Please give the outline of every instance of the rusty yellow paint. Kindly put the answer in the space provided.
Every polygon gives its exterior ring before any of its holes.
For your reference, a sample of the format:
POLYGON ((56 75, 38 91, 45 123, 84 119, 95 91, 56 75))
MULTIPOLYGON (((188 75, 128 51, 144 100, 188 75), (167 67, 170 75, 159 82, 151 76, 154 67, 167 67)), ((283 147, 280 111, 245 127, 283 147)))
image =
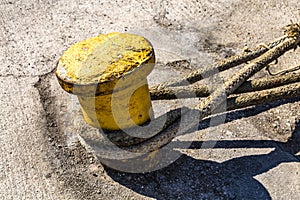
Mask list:
POLYGON ((73 45, 64 53, 59 61, 57 71, 57 75, 65 81, 80 84, 87 84, 100 83, 114 80, 119 78, 147 61, 153 53, 153 48, 147 40, 140 36, 124 33, 108 33, 84 40, 73 45))
POLYGON ((146 77, 153 69, 155 61, 155 57, 153 48, 149 41, 141 36, 125 33, 110 33, 101 35, 81 41, 73 45, 67 50, 64 53, 57 64, 56 73, 59 82, 63 89, 70 93, 78 95, 84 117, 87 123, 95 127, 110 130, 115 130, 124 129, 143 124, 148 121, 153 115, 147 80, 146 77))

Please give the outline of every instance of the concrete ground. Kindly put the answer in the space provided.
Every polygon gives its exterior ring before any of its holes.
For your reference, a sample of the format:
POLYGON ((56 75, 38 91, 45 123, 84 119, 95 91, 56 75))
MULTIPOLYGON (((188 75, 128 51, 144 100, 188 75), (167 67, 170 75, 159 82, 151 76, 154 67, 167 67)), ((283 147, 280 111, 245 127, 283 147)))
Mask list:
MULTIPOLYGON (((173 0, 148 1, 142 0, 85 1, 53 0, 43 1, 4 0, 0 2, 0 107, 2 111, 0 115, 0 199, 167 199, 300 199, 300 99, 296 98, 267 104, 227 113, 226 117, 222 115, 207 119, 200 123, 198 130, 176 140, 176 145, 173 150, 182 154, 180 158, 161 169, 143 173, 118 172, 103 165, 93 150, 89 149, 79 135, 96 131, 83 122, 76 97, 63 91, 58 84, 53 72, 56 63, 64 51, 73 43, 98 34, 116 31, 137 33, 143 35, 153 43, 157 57, 157 64, 149 79, 150 85, 183 75, 193 68, 202 67, 217 60, 238 53, 246 46, 253 48, 258 44, 272 40, 282 35, 282 28, 292 20, 299 22, 300 7, 298 0, 269 0, 261 2, 252 0, 223 0, 218 2, 190 0, 177 1, 173 0), (222 124, 212 126, 218 119, 222 124), (192 144, 193 145, 182 148, 182 144, 192 144), (188 62, 197 63, 191 67, 188 62)), ((152 102, 156 116, 182 104, 195 103, 195 99, 191 101, 164 101, 152 102)), ((281 69, 299 64, 299 50, 284 55, 274 70, 281 69)), ((256 76, 265 76, 266 72, 260 72, 256 76)), ((222 74, 226 77, 235 70, 222 74)))

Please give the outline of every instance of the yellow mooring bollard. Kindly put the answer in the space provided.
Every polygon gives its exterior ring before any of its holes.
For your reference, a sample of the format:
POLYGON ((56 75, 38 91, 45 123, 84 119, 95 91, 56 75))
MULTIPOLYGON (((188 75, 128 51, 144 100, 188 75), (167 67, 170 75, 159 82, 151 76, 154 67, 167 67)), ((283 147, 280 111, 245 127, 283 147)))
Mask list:
POLYGON ((155 56, 153 48, 149 41, 140 36, 126 33, 110 33, 104 34, 78 42, 65 51, 57 64, 56 75, 61 86, 67 92, 77 95, 81 106, 85 121, 92 126, 106 130, 117 130, 129 128, 137 125, 141 125, 149 121, 153 116, 152 108, 146 76, 153 70, 155 60, 155 56))

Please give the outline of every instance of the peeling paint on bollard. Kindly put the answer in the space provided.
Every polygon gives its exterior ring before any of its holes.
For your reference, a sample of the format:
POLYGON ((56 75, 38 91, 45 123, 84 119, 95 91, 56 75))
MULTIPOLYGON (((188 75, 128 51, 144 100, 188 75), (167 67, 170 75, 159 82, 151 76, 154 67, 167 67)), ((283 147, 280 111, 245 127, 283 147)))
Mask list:
POLYGON ((65 51, 57 64, 56 75, 61 86, 67 92, 77 95, 81 106, 85 121, 92 126, 106 130, 119 130, 141 125, 149 121, 153 116, 152 108, 147 81, 147 76, 153 69, 155 61, 154 51, 151 43, 141 36, 125 33, 111 33, 104 34, 78 42, 65 51))

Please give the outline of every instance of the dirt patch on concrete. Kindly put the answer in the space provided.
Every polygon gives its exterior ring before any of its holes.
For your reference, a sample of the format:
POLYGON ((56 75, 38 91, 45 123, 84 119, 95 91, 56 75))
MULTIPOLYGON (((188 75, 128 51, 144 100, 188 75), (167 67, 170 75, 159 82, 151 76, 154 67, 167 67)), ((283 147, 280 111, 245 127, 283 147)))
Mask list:
POLYGON ((57 100, 56 96, 57 96, 50 83, 50 78, 52 81, 55 77, 53 72, 49 74, 41 77, 35 86, 39 91, 41 98, 41 102, 43 106, 47 123, 47 130, 45 133, 45 139, 49 146, 48 157, 51 167, 52 172, 48 174, 48 177, 54 177, 60 181, 63 186, 62 190, 67 190, 73 195, 75 199, 100 199, 104 196, 110 198, 109 196, 117 192, 117 188, 114 188, 115 184, 106 180, 103 176, 105 173, 103 167, 94 156, 94 155, 86 150, 79 141, 74 141, 71 149, 67 144, 67 137, 63 131, 66 124, 62 123, 60 115, 57 111, 60 110, 56 106, 62 105, 60 103, 56 104, 57 100), (101 176, 103 180, 96 178, 101 176), (111 187, 111 190, 106 188, 111 187))

